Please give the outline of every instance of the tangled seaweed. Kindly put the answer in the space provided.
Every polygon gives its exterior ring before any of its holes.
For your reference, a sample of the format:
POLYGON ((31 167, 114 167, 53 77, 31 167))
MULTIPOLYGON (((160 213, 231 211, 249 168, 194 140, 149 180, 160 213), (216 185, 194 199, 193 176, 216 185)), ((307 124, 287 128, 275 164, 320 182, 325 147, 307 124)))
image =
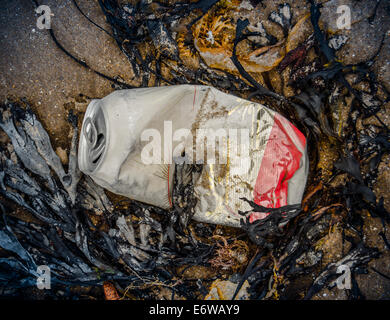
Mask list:
MULTIPOLYGON (((310 299, 324 287, 334 288, 338 265, 348 265, 353 275, 349 299, 363 299, 354 276, 365 270, 368 262, 381 254, 377 249, 368 247, 364 240, 362 212, 367 211, 382 221, 383 230, 378 233, 389 251, 386 229, 390 221, 390 214, 385 210, 383 197, 378 200, 372 189, 377 179, 379 162, 390 150, 389 129, 377 114, 388 100, 388 93, 377 81, 371 67, 376 56, 359 65, 345 65, 336 58, 336 51, 342 44, 342 38, 331 42, 319 25, 320 5, 310 0, 310 19, 314 32, 298 47, 288 52, 277 68, 281 71, 291 67, 289 84, 300 92, 288 98, 275 92, 268 83, 261 83, 243 67, 237 55, 238 44, 256 35, 248 30, 249 20, 237 20, 231 58, 240 75, 210 68, 201 58, 197 71, 189 67, 180 59, 180 47, 174 38, 172 29, 183 16, 191 19, 180 37, 183 46, 192 46, 192 29, 203 18, 213 23, 207 12, 219 2, 214 0, 171 4, 140 2, 121 5, 117 0, 98 0, 112 30, 107 31, 92 21, 73 0, 76 7, 90 22, 111 36, 128 59, 141 86, 190 83, 210 85, 230 93, 264 101, 294 121, 308 136, 312 163, 308 189, 302 204, 277 208, 265 208, 243 198, 252 208, 251 212, 268 212, 267 218, 251 223, 243 216, 241 226, 255 247, 255 251, 240 279, 234 298, 245 281, 249 280, 251 297, 255 299, 287 298, 290 283, 302 276, 316 274, 316 279, 304 291, 304 299, 310 299), (343 239, 351 244, 351 248, 341 259, 322 268, 321 263, 323 253, 317 249, 317 243, 336 223, 343 228, 343 239), (352 96, 344 136, 335 131, 329 112, 330 105, 338 99, 342 87, 352 96), (337 147, 338 158, 329 174, 325 175, 317 165, 320 157, 317 146, 323 140, 330 141, 337 147), (345 78, 351 73, 369 84, 369 91, 355 89, 345 78), (372 116, 380 124, 364 126, 362 130, 357 130, 357 121, 372 116), (307 63, 306 57, 310 48, 315 48, 319 57, 307 63), (345 184, 332 184, 342 173, 347 175, 345 184), (386 96, 387 101, 377 95, 379 86, 386 96)), ((202 283, 181 279, 175 272, 175 266, 210 265, 231 268, 226 257, 230 257, 233 245, 225 242, 213 246, 205 237, 201 238, 189 227, 196 201, 193 196, 193 182, 203 168, 176 164, 172 211, 167 211, 133 201, 124 208, 114 207, 101 188, 86 177, 81 177, 71 156, 67 174, 53 151, 47 134, 29 108, 22 108, 16 103, 8 102, 2 106, 1 127, 11 139, 11 144, 1 150, 0 188, 3 196, 28 210, 36 220, 29 224, 8 214, 6 201, 1 208, 3 220, 0 231, 0 246, 13 256, 0 259, 0 286, 21 287, 35 285, 37 265, 48 264, 53 270, 53 283, 81 285, 100 284, 111 280, 125 297, 130 290, 136 298, 151 298, 150 286, 156 285, 168 287, 172 292, 188 298, 197 298, 195 290, 205 291, 202 283)), ((282 6, 270 15, 270 20, 280 25, 286 35, 291 28, 291 16, 284 14, 286 6, 282 6)), ((59 49, 85 68, 91 67, 66 50, 50 29, 50 35, 59 49)), ((134 86, 94 70, 97 74, 111 81, 116 88, 130 88, 134 86)), ((76 151, 77 131, 73 121, 74 132, 71 153, 76 151)), ((110 297, 119 298, 106 282, 105 287, 110 287, 110 297)), ((390 277, 370 267, 385 279, 390 277)), ((205 226, 200 233, 212 234, 205 226)), ((196 47, 188 50, 196 56, 196 47)), ((268 43, 276 39, 267 38, 268 43)))

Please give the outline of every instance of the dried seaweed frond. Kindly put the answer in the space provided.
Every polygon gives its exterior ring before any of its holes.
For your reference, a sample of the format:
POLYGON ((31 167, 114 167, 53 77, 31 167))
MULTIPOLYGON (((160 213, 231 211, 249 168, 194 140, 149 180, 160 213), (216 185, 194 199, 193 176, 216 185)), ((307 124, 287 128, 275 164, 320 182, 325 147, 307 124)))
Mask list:
POLYGON ((232 51, 233 47, 233 42, 235 35, 235 27, 232 22, 232 18, 229 17, 227 12, 220 15, 208 13, 203 17, 199 23, 194 26, 193 34, 199 48, 208 49, 212 49, 216 52, 232 51))
MULTIPOLYGON (((198 51, 200 55, 210 67, 219 69, 238 74, 238 71, 231 59, 233 55, 234 42, 236 38, 236 22, 234 17, 238 8, 220 7, 210 11, 199 20, 193 27, 194 46, 198 51)), ((242 41, 237 49, 237 56, 246 71, 256 73, 266 72, 276 67, 285 56, 285 39, 275 44, 263 47, 253 50, 252 45, 245 45, 246 41, 242 41)))
POLYGON ((230 245, 226 238, 222 236, 216 235, 212 237, 217 240, 217 245, 216 254, 214 258, 209 261, 213 267, 222 269, 223 270, 229 270, 236 271, 243 265, 247 262, 248 258, 249 249, 247 245, 244 241, 240 240, 234 240, 230 245))

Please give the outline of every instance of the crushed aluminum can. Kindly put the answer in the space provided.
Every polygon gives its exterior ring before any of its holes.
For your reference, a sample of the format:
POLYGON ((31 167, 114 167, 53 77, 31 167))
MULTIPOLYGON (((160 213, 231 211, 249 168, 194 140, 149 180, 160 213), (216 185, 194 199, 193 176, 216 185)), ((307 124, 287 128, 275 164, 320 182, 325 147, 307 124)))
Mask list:
MULTIPOLYGON (((187 85, 169 86, 115 91, 101 100, 91 100, 84 117, 80 139, 78 157, 80 170, 91 177, 96 183, 114 193, 166 209, 172 207, 172 187, 175 163, 203 163, 203 171, 193 187, 198 200, 193 218, 197 221, 239 227, 242 216, 237 213, 251 210, 249 204, 239 198, 245 198, 265 207, 274 208, 301 202, 307 178, 309 166, 305 136, 284 117, 263 105, 230 95, 209 86, 187 85)), ((266 213, 251 212, 250 222, 266 217, 266 213)))

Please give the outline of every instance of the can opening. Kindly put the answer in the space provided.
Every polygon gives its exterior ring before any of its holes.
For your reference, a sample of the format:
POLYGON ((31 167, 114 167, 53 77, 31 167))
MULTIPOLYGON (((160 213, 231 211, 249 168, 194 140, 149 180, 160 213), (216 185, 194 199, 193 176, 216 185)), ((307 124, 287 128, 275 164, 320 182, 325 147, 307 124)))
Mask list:
POLYGON ((87 148, 86 156, 87 166, 87 171, 91 172, 95 170, 99 163, 105 150, 106 144, 106 128, 104 116, 103 112, 100 108, 94 113, 85 119, 85 123, 83 129, 83 134, 88 147, 87 148))

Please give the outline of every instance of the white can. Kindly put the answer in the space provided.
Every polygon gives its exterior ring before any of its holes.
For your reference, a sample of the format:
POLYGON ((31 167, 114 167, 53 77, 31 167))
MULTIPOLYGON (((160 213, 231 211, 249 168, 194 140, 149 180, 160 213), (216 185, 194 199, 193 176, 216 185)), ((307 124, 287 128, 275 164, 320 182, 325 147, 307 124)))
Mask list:
MULTIPOLYGON (((90 176, 98 184, 114 193, 166 209, 172 207, 172 187, 175 162, 204 163, 204 170, 195 185, 195 195, 198 199, 194 219, 204 222, 240 227, 238 211, 250 211, 249 205, 239 198, 246 198, 266 207, 279 207, 283 205, 301 203, 308 172, 308 163, 305 137, 284 117, 262 105, 224 93, 212 87, 192 85, 180 85, 115 91, 101 100, 91 100, 84 117, 80 138, 78 159, 80 170, 90 176)), ((252 213, 251 221, 265 217, 263 213, 252 213)))

